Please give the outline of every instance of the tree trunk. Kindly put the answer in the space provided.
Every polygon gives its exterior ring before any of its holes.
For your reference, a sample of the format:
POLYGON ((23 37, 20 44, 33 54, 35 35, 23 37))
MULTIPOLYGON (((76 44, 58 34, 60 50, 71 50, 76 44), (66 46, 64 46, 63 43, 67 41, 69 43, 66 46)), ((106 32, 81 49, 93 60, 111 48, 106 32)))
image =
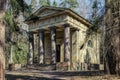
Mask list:
POLYGON ((6 4, 6 0, 0 0, 0 80, 5 80, 4 74, 5 66, 5 59, 4 52, 5 38, 5 26, 4 22, 3 17, 5 13, 6 4))
MULTIPOLYGON (((5 59, 4 52, 5 38, 5 26, 3 21, 0 21, 0 80, 4 80, 4 75, 5 63, 5 59)), ((0 16, 3 16, 5 14, 1 13, 0 12, 0 16)))
MULTIPOLYGON (((5 37, 5 26, 3 20, 0 20, 0 80, 3 80, 4 76, 5 62, 4 51, 5 37)), ((0 12, 0 17, 4 15, 4 13, 2 12, 0 12)))
POLYGON ((106 60, 111 62, 108 64, 110 69, 110 73, 114 73, 115 72, 116 74, 120 74, 120 19, 119 21, 120 17, 120 7, 119 3, 120 5, 120 0, 104 0, 106 1, 105 5, 106 9, 106 13, 104 17, 105 20, 104 21, 106 28, 106 34, 105 45, 106 49, 105 50, 106 54, 108 54, 107 59, 109 60, 106 60), (109 65, 113 65, 112 67, 109 65))

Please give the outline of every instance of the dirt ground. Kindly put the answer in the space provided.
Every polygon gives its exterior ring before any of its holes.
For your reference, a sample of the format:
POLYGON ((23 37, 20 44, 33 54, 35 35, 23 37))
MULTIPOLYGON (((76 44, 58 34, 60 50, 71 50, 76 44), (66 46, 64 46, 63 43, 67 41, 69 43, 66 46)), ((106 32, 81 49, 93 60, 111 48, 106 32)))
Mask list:
POLYGON ((95 75, 87 76, 79 76, 77 72, 76 74, 75 72, 69 75, 68 74, 70 73, 62 72, 63 73, 59 72, 55 73, 57 72, 44 72, 46 71, 39 72, 35 71, 31 72, 22 72, 24 71, 20 72, 21 71, 17 72, 19 71, 13 71, 11 72, 7 71, 6 74, 6 80, 120 80, 120 77, 119 77, 112 75, 108 75, 94 76, 95 75))

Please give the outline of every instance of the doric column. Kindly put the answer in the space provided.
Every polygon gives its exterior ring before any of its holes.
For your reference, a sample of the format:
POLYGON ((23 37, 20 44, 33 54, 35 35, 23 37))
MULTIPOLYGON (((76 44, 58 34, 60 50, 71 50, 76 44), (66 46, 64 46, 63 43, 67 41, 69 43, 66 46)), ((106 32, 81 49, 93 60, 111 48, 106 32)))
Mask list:
POLYGON ((51 33, 51 63, 54 64, 56 63, 56 30, 53 26, 51 29, 50 27, 51 33))
POLYGON ((38 41, 38 60, 39 64, 43 64, 44 62, 44 30, 40 30, 38 36, 39 34, 38 41))
POLYGON ((68 24, 64 24, 64 61, 66 62, 70 62, 70 25, 68 24))
POLYGON ((79 45, 80 47, 79 43, 80 44, 79 31, 80 30, 76 29, 76 50, 77 58, 76 56, 77 59, 75 60, 79 61, 79 45))
POLYGON ((29 33, 29 46, 28 59, 28 64, 31 65, 33 64, 33 58, 34 48, 34 44, 33 33, 29 33))

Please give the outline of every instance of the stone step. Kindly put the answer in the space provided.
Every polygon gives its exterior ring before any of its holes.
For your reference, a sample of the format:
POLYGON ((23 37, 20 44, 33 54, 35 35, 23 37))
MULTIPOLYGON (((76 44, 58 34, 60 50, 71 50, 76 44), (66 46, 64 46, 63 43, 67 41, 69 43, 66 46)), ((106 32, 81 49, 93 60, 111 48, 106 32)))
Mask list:
POLYGON ((38 58, 37 55, 34 59, 34 63, 38 63, 38 58))
POLYGON ((43 64, 41 65, 35 65, 29 66, 29 65, 25 68, 29 69, 34 70, 47 71, 56 70, 56 65, 47 65, 43 64))

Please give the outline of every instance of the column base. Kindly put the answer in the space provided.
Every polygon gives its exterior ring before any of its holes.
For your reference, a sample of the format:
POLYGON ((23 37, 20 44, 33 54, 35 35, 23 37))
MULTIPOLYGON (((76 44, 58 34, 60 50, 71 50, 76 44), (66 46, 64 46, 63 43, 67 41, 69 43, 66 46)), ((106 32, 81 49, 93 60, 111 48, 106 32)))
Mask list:
POLYGON ((69 71, 70 69, 70 62, 58 62, 60 63, 56 63, 56 70, 59 71, 69 71))

